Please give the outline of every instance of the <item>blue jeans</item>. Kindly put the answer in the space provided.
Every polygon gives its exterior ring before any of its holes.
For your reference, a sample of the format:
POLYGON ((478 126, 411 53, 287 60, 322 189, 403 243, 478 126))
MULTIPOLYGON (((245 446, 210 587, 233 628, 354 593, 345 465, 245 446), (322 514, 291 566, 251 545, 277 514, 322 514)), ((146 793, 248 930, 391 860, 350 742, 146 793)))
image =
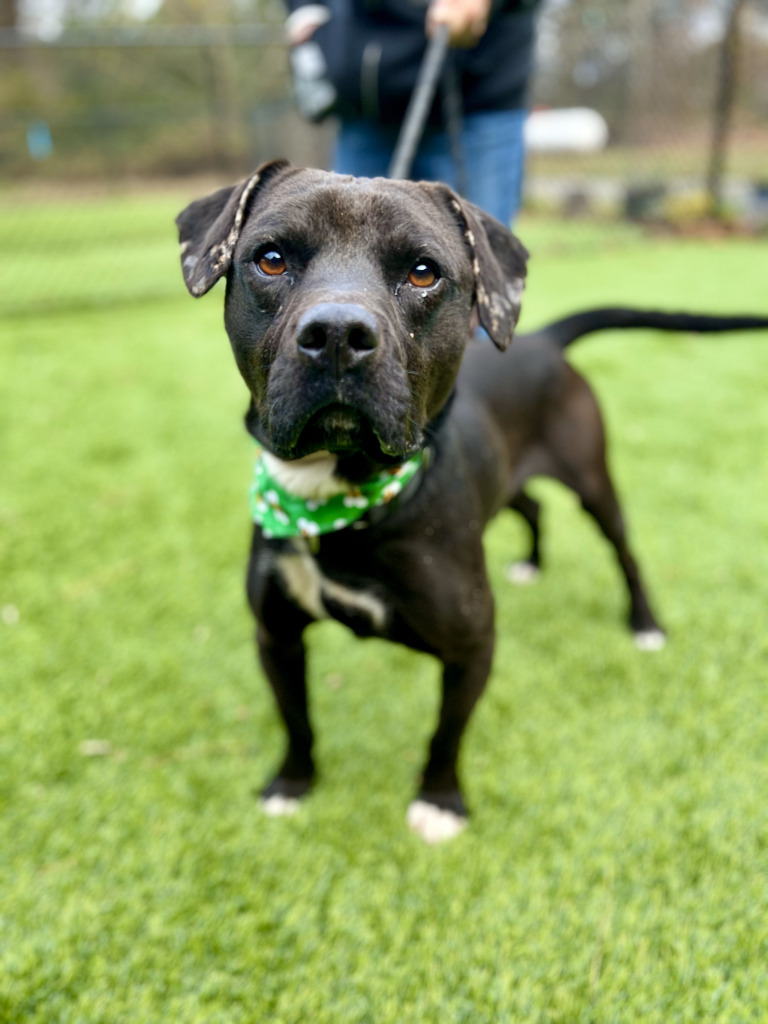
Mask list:
MULTIPOLYGON (((505 224, 510 224, 520 206, 524 164, 523 128, 527 114, 526 110, 515 109, 467 114, 463 118, 462 146, 467 182, 467 198, 505 224)), ((339 173, 368 177, 385 176, 397 141, 399 129, 363 120, 342 121, 334 156, 333 169, 339 173)), ((456 167, 452 158, 447 132, 439 129, 427 128, 419 146, 411 172, 412 180, 443 181, 455 189, 457 185, 456 167)))

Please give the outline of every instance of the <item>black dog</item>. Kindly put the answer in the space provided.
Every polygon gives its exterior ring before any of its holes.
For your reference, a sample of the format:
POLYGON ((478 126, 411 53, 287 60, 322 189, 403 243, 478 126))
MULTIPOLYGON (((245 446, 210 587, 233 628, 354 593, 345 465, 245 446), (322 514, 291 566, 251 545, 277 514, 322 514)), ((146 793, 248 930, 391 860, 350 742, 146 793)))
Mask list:
POLYGON ((493 604, 480 541, 485 524, 504 506, 520 511, 534 531, 528 571, 539 567, 538 506, 522 489, 533 475, 551 475, 573 489, 614 546, 629 589, 631 626, 641 646, 659 647, 664 636, 649 605, 607 470, 600 413, 587 383, 562 359, 562 349, 578 336, 601 327, 644 326, 701 330, 765 326, 768 320, 705 318, 607 310, 575 316, 519 339, 503 358, 487 341, 469 341, 474 313, 497 349, 507 349, 518 318, 528 253, 510 231, 442 185, 349 178, 275 162, 261 167, 249 180, 191 204, 178 218, 185 281, 192 295, 201 296, 226 274, 225 324, 237 362, 252 397, 246 425, 264 450, 255 498, 256 522, 248 576, 248 596, 258 623, 258 650, 288 732, 288 751, 275 779, 263 790, 264 807, 273 814, 293 811, 315 776, 305 680, 304 628, 314 620, 333 616, 361 636, 382 636, 439 657, 443 664, 443 702, 417 799, 407 812, 410 826, 430 842, 456 834, 467 818, 455 768, 461 736, 490 671, 494 644, 493 604))

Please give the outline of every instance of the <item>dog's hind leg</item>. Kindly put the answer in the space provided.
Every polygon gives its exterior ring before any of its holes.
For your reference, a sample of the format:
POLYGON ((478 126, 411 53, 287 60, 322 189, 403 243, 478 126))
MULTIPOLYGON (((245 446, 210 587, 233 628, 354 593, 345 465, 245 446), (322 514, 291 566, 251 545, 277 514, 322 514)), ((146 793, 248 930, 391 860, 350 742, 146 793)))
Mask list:
POLYGON ((627 529, 621 509, 606 467, 600 473, 592 474, 588 482, 581 481, 577 489, 585 512, 592 516, 606 538, 612 545, 627 585, 630 601, 629 624, 634 634, 636 646, 643 650, 657 650, 664 646, 665 636, 651 609, 638 564, 628 544, 627 529))
POLYGON ((525 585, 535 582, 539 577, 541 568, 540 529, 541 504, 520 489, 514 496, 508 504, 509 508, 519 513, 528 525, 531 533, 531 547, 529 555, 524 559, 513 563, 508 567, 506 575, 511 582, 520 585, 525 585))
POLYGON ((665 636, 651 609, 637 562, 629 546, 624 518, 607 468, 605 433, 598 405, 587 382, 569 366, 564 387, 557 405, 556 415, 551 418, 545 430, 546 444, 550 459, 548 473, 576 492, 585 511, 590 514, 614 549, 629 592, 630 603, 629 624, 635 636, 636 645, 642 650, 656 650, 664 646, 665 636))

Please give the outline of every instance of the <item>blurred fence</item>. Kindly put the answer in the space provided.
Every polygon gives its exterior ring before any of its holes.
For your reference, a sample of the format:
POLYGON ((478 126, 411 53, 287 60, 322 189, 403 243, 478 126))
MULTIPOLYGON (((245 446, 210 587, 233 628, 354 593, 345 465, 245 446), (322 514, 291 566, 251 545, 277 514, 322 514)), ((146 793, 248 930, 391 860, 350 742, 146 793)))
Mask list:
MULTIPOLYGON (((241 176, 260 161, 282 154, 298 164, 327 165, 333 125, 311 127, 300 120, 292 102, 281 25, 241 24, 173 27, 154 24, 68 30, 53 42, 0 30, 0 314, 169 294, 180 287, 176 267, 167 265, 173 214, 191 197, 241 176)), ((533 103, 554 107, 588 106, 599 111, 608 123, 611 138, 606 149, 589 154, 531 153, 527 181, 528 204, 568 213, 618 211, 663 197, 682 211, 696 211, 712 164, 712 143, 730 15, 738 12, 737 33, 732 39, 725 179, 725 199, 748 213, 768 196, 768 2, 764 0, 547 0, 540 22, 538 70, 533 88, 533 103)))
POLYGON ((547 199, 565 190, 573 201, 584 195, 623 210, 666 194, 678 214, 702 212, 704 189, 718 187, 711 174, 722 173, 725 197, 736 212, 749 218, 765 201, 765 185, 768 178, 768 4, 763 0, 631 0, 620 3, 574 3, 569 0, 550 0, 539 26, 539 58, 533 101, 551 107, 584 105, 600 112, 607 122, 611 140, 605 151, 579 156, 564 154, 532 154, 529 163, 529 195, 547 199))
POLYGON ((317 156, 317 144, 292 109, 282 28, 275 26, 227 25, 74 31, 51 43, 0 32, 3 73, 0 89, 0 173, 3 179, 54 182, 179 176, 212 171, 233 175, 286 147, 317 156))

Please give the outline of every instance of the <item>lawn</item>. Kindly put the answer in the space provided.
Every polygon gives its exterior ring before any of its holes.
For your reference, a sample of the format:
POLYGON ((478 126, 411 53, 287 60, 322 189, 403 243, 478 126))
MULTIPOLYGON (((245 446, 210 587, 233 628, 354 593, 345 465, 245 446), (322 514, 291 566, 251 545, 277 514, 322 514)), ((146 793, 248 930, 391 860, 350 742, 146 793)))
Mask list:
MULTIPOLYGON (((765 619, 768 566, 768 333, 702 339, 642 332, 583 340, 571 353, 601 396, 612 438, 612 461, 640 558, 670 639, 660 654, 638 653, 623 625, 625 600, 609 550, 567 492, 546 482, 534 486, 546 506, 546 573, 536 587, 515 589, 504 580, 505 565, 523 551, 524 532, 512 517, 499 518, 487 535, 489 563, 498 605, 498 648, 492 682, 468 730, 462 761, 472 825, 453 843, 429 849, 407 831, 403 819, 436 711, 438 666, 428 658, 376 641, 358 642, 332 623, 311 628, 311 684, 322 779, 296 819, 268 820, 252 796, 277 761, 283 734, 254 658, 243 589, 252 447, 240 424, 246 401, 221 325, 221 291, 195 304, 182 289, 170 221, 179 204, 165 197, 143 212, 105 203, 102 232, 70 246, 69 263, 83 268, 71 308, 43 313, 42 252, 30 260, 32 311, 0 320, 0 1020, 5 1024, 392 1024, 763 1021, 768 1019, 768 636, 765 619), (106 305, 102 275, 127 251, 124 301, 106 305), (145 238, 128 236, 138 222, 152 224, 145 238)), ((519 226, 533 252, 525 325, 594 304, 623 302, 714 311, 767 311, 766 244, 744 240, 710 243, 644 239, 637 232, 528 221, 519 226)), ((63 268, 64 237, 49 249, 63 268)))

